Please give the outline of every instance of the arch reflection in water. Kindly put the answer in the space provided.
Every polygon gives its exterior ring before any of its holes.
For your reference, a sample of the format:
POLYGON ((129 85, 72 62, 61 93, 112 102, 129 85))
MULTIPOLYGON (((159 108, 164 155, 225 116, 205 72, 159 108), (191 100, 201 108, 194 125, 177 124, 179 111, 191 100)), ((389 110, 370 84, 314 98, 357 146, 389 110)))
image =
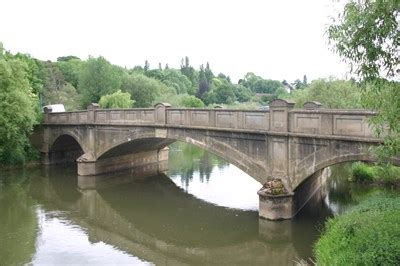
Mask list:
MULTIPOLYGON (((54 209, 63 210, 68 220, 86 230, 90 241, 95 243, 104 242, 146 261, 158 264, 219 264, 223 263, 288 265, 298 257, 306 258, 311 255, 311 247, 316 235, 314 227, 316 207, 313 214, 300 216, 292 221, 274 222, 259 219, 256 211, 226 208, 206 202, 188 193, 174 184, 169 177, 164 174, 142 177, 138 177, 131 173, 122 173, 111 178, 106 176, 98 178, 88 187, 76 187, 77 180, 72 176, 54 177, 60 168, 50 169, 48 179, 40 179, 42 183, 38 188, 46 188, 47 193, 40 193, 43 202, 52 202, 54 209)), ((213 166, 207 183, 204 178, 203 182, 212 185, 212 180, 219 178, 218 174, 230 169, 230 165, 220 168, 213 166)), ((78 179, 78 184, 82 184, 82 180, 78 179)), ((253 190, 246 193, 253 194, 253 190)), ((231 177, 233 183, 235 178, 231 177)))
MULTIPOLYGON (((259 235, 259 220, 257 212, 226 208, 207 203, 188 194, 178 187, 166 175, 159 175, 124 184, 117 180, 117 185, 111 186, 110 180, 107 186, 103 186, 99 189, 90 189, 80 190, 80 197, 72 204, 66 201, 59 196, 54 186, 58 186, 57 179, 47 182, 49 186, 45 201, 57 205, 59 209, 63 209, 66 216, 73 223, 87 230, 90 241, 95 242, 102 241, 136 256, 143 260, 150 261, 159 264, 172 263, 176 264, 227 263, 266 263, 272 259, 268 254, 274 255, 273 261, 281 260, 279 264, 285 264, 298 255, 290 235, 285 239, 281 239, 277 242, 263 240, 259 235)), ((77 191, 70 186, 63 187, 77 191)), ((39 187, 46 187, 44 183, 39 187)))

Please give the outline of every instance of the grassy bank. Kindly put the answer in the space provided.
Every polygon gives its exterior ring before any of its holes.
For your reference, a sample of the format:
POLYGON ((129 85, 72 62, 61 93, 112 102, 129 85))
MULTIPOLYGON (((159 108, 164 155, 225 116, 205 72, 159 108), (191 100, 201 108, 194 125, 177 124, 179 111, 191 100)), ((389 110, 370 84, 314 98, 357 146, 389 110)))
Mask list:
POLYGON ((391 166, 369 165, 361 162, 353 163, 351 170, 352 174, 350 181, 364 183, 374 183, 387 185, 400 186, 400 167, 391 166))
POLYGON ((400 197, 394 195, 378 194, 362 201, 356 206, 350 209, 345 213, 329 220, 321 237, 316 244, 314 251, 317 265, 400 265, 400 197))

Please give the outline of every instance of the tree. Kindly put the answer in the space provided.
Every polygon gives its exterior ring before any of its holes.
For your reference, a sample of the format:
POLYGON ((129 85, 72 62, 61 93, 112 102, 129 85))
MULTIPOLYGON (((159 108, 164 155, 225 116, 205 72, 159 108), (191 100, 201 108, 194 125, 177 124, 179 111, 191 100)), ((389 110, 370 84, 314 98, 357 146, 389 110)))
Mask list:
POLYGON ((308 87, 302 90, 296 90, 291 94, 291 98, 296 102, 296 106, 302 107, 305 102, 312 101, 316 101, 321 103, 324 107, 329 108, 362 108, 361 97, 361 87, 356 83, 351 81, 337 80, 333 79, 329 80, 319 79, 311 82, 308 87))
POLYGON ((397 0, 350 0, 345 6, 343 11, 328 29, 328 37, 341 57, 351 65, 351 70, 361 77, 367 80, 374 79, 382 77, 391 78, 399 74, 400 50, 400 33, 399 28, 400 2, 397 0))
POLYGON ((275 93, 278 88, 282 88, 283 86, 281 82, 276 80, 264 79, 258 76, 253 73, 250 72, 246 74, 244 79, 242 79, 240 83, 254 92, 259 93, 267 93, 271 94, 275 93))
POLYGON ((8 164, 23 163, 27 157, 30 147, 27 136, 31 131, 34 124, 37 123, 37 115, 35 106, 38 106, 37 94, 34 94, 28 78, 28 65, 22 61, 5 52, 0 43, 0 126, 0 162, 8 164))
POLYGON ((398 81, 400 56, 400 33, 399 28, 400 4, 399 0, 350 0, 345 6, 343 11, 328 29, 328 37, 341 57, 350 64, 352 71, 363 81, 369 83, 363 93, 364 106, 378 111, 378 115, 371 121, 378 135, 385 132, 384 145, 379 149, 382 156, 383 161, 389 161, 388 158, 400 155, 400 85, 398 81))
POLYGON ((187 77, 191 82, 193 87, 198 87, 199 80, 199 76, 195 69, 191 66, 190 67, 189 58, 186 56, 185 58, 181 60, 181 73, 187 77))
POLYGON ((308 84, 307 76, 305 74, 303 77, 303 86, 307 86, 308 84))
POLYGON ((80 58, 76 56, 70 55, 68 56, 62 56, 57 58, 57 62, 63 62, 61 61, 67 62, 71 60, 79 60, 80 62, 80 58))
POLYGON ((99 104, 101 108, 132 108, 134 102, 135 101, 131 100, 131 95, 127 92, 121 92, 121 90, 119 90, 111 94, 105 95, 100 98, 99 104))
POLYGON ((115 66, 110 64, 104 57, 100 57, 96 58, 90 57, 82 70, 81 74, 79 78, 78 91, 82 94, 83 100, 83 106, 81 107, 86 107, 89 103, 94 102, 98 102, 102 95, 110 94, 120 89, 123 75, 123 71, 119 68, 115 66))
POLYGON ((234 86, 230 83, 227 80, 218 78, 214 78, 211 87, 210 91, 205 95, 205 99, 207 104, 217 103, 220 104, 232 104, 235 100, 236 102, 236 97, 234 91, 234 86))
POLYGON ((233 90, 236 97, 239 102, 245 102, 250 101, 254 94, 251 90, 246 87, 239 84, 237 85, 231 85, 233 86, 233 90))
POLYGON ((294 82, 294 86, 296 90, 301 89, 303 86, 303 84, 301 80, 300 79, 296 79, 294 82))
POLYGON ((124 92, 129 92, 133 100, 135 100, 135 107, 147 107, 151 106, 153 102, 156 98, 158 96, 163 92, 168 91, 168 87, 159 81, 148 77, 142 74, 133 74, 126 76, 123 82, 121 87, 124 92))
POLYGON ((163 71, 163 77, 161 81, 167 86, 174 89, 175 90, 177 94, 182 94, 187 93, 192 95, 195 94, 195 93, 197 89, 192 84, 189 79, 178 70, 165 68, 163 71))
POLYGON ((76 58, 70 55, 71 59, 67 60, 59 60, 55 63, 56 65, 62 73, 64 77, 65 81, 69 82, 70 84, 76 88, 78 88, 79 78, 81 73, 85 66, 85 62, 80 60, 79 58, 76 58))
POLYGON ((207 79, 205 70, 203 66, 203 65, 200 66, 199 77, 199 82, 197 94, 196 96, 201 99, 204 99, 206 93, 209 91, 210 85, 207 79))
POLYGON ((208 62, 207 61, 206 68, 204 70, 205 73, 204 73, 207 80, 208 84, 211 84, 212 80, 214 77, 214 75, 211 69, 210 70, 210 66, 208 62))
POLYGON ((150 65, 148 61, 149 60, 145 60, 145 64, 143 69, 144 69, 145 72, 149 70, 150 69, 150 65))

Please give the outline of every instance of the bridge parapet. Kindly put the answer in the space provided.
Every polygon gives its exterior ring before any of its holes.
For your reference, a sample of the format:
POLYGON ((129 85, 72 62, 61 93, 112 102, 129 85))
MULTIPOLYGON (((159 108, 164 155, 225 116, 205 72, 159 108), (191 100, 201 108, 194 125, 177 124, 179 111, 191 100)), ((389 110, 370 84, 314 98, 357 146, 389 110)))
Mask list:
POLYGON ((296 109, 289 111, 289 120, 290 122, 289 131, 295 133, 305 133, 321 135, 344 136, 371 138, 375 137, 373 130, 368 123, 368 119, 376 114, 375 112, 364 110, 351 110, 329 109, 318 109, 314 110, 300 109, 296 109))
POLYGON ((358 138, 375 138, 372 128, 368 124, 368 120, 375 112, 363 110, 321 109, 318 105, 312 110, 309 105, 304 109, 293 109, 294 103, 279 99, 272 102, 269 110, 212 109, 200 108, 170 108, 169 104, 158 104, 153 108, 115 109, 99 109, 93 108, 82 111, 58 113, 45 113, 45 125, 83 125, 87 124, 98 125, 120 125, 143 126, 155 126, 206 129, 244 131, 271 132, 277 134, 306 134, 358 138))

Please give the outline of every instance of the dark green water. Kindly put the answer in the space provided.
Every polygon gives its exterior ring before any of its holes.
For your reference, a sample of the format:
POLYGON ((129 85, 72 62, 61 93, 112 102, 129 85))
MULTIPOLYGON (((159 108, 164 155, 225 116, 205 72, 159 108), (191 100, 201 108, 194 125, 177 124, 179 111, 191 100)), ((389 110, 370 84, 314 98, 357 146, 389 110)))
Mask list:
POLYGON ((293 265, 296 260, 312 258, 312 247, 325 220, 378 189, 351 185, 347 181, 348 167, 344 165, 334 168, 326 188, 326 196, 323 201, 309 203, 292 221, 271 222, 258 218, 258 198, 256 193, 261 185, 235 167, 202 150, 183 144, 176 144, 170 149, 169 171, 165 174, 142 177, 129 173, 107 178, 105 182, 100 182, 92 189, 82 187, 74 165, 51 167, 0 173, 0 265, 43 264, 120 264, 141 265, 145 264, 168 265, 206 264, 223 265, 293 265))

